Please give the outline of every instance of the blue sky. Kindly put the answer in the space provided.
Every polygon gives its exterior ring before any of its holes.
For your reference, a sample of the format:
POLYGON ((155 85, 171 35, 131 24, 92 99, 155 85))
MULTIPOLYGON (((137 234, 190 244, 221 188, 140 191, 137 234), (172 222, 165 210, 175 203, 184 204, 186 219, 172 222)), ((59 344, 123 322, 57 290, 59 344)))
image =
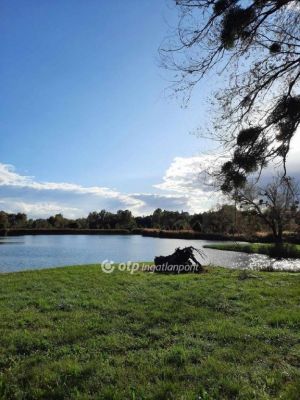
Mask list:
POLYGON ((13 1, 1 1, 1 100, 1 158, 3 162, 15 165, 20 172, 32 174, 43 180, 65 180, 85 184, 116 185, 123 190, 144 190, 157 181, 175 155, 188 156, 200 145, 198 140, 187 133, 196 127, 201 117, 201 106, 192 107, 185 111, 180 109, 180 103, 165 96, 164 91, 168 85, 166 73, 159 68, 157 49, 167 31, 167 25, 164 19, 170 19, 173 14, 165 1, 157 0, 118 0, 111 2, 95 0, 81 1, 13 1))
POLYGON ((157 207, 198 211, 209 208, 214 202, 206 189, 198 187, 199 163, 212 144, 189 134, 206 121, 207 110, 206 99, 213 85, 207 80, 199 85, 187 109, 182 109, 180 100, 169 98, 165 93, 170 75, 159 67, 158 48, 168 31, 168 24, 176 21, 176 11, 169 0, 116 0, 112 1, 90 0, 26 0, 2 0, 0 4, 0 58, 0 124, 1 134, 0 157, 0 208, 9 211, 23 211, 33 216, 45 216, 61 211, 67 216, 81 216, 91 210, 105 208, 112 210, 128 207, 137 214, 150 212, 157 207))

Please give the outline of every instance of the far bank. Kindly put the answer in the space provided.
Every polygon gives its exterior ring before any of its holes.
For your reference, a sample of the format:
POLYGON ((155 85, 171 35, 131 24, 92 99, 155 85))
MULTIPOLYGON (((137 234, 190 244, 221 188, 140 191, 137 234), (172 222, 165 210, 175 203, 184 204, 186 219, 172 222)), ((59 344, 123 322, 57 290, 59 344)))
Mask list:
MULTIPOLYGON (((253 235, 249 236, 240 234, 234 235, 218 233, 207 233, 190 230, 171 230, 149 229, 144 229, 136 228, 131 230, 125 229, 83 229, 67 228, 59 229, 56 228, 52 229, 0 229, 0 236, 13 236, 36 235, 137 235, 160 238, 202 240, 210 240, 258 243, 273 243, 273 238, 271 234, 257 235, 253 235)), ((300 244, 300 236, 297 234, 285 234, 285 240, 290 243, 300 244)))

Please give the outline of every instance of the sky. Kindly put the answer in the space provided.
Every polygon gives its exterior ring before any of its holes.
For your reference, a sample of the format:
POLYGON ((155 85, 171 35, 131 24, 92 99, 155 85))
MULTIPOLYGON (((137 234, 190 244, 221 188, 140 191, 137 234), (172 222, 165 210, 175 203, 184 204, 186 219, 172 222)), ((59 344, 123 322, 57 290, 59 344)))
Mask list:
POLYGON ((89 211, 105 209, 112 211, 129 208, 135 215, 147 214, 158 208, 196 212, 207 210, 219 200, 207 187, 200 184, 199 167, 204 161, 212 162, 213 143, 191 134, 209 118, 206 100, 213 86, 213 80, 201 82, 187 107, 183 109, 181 100, 169 96, 170 75, 159 66, 158 48, 177 16, 177 11, 169 0, 116 0, 112 1, 90 0, 26 0, 1 0, 0 5, 0 136, 0 209, 10 212, 25 212, 32 217, 45 217, 58 213, 74 218, 87 215, 89 211))

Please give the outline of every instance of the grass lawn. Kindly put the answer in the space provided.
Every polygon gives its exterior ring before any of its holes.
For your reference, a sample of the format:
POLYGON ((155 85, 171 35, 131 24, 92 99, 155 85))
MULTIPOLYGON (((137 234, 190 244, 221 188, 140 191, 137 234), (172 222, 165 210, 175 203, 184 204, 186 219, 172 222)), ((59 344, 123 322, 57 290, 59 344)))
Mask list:
POLYGON ((126 272, 103 273, 98 266, 82 266, 39 271, 33 271, 0 275, 0 399, 78 399, 118 399, 122 400, 155 399, 191 399, 195 400, 242 399, 276 399, 299 400, 300 386, 300 275, 291 273, 243 272, 219 268, 210 268, 206 273, 199 275, 168 276, 141 272, 133 274, 126 272))
MULTIPOLYGON (((254 253, 270 255, 272 256, 272 253, 274 248, 274 244, 268 243, 244 243, 246 244, 238 243, 223 243, 221 244, 212 244, 206 245, 203 247, 212 249, 232 251, 250 253, 254 253)), ((286 253, 284 256, 294 258, 300 258, 300 245, 294 244, 285 244, 283 247, 286 253)))

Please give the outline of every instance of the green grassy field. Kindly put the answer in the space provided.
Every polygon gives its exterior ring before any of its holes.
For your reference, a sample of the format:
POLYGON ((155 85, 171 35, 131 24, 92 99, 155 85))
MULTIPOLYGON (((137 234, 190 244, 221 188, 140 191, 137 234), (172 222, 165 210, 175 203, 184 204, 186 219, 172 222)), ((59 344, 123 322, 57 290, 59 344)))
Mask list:
MULTIPOLYGON (((221 250, 234 251, 238 252, 253 253, 263 254, 272 256, 274 252, 274 244, 270 243, 236 243, 229 243, 213 244, 205 245, 204 248, 208 248, 212 249, 221 250)), ((283 244, 283 256, 293 258, 300 258, 300 245, 294 244, 283 244)))
POLYGON ((209 268, 206 273, 199 275, 168 276, 141 272, 133 274, 126 272, 103 273, 96 265, 0 275, 0 399, 75 399, 79 400, 90 399, 198 399, 273 399, 300 400, 300 275, 288 273, 241 272, 222 268, 209 268))

